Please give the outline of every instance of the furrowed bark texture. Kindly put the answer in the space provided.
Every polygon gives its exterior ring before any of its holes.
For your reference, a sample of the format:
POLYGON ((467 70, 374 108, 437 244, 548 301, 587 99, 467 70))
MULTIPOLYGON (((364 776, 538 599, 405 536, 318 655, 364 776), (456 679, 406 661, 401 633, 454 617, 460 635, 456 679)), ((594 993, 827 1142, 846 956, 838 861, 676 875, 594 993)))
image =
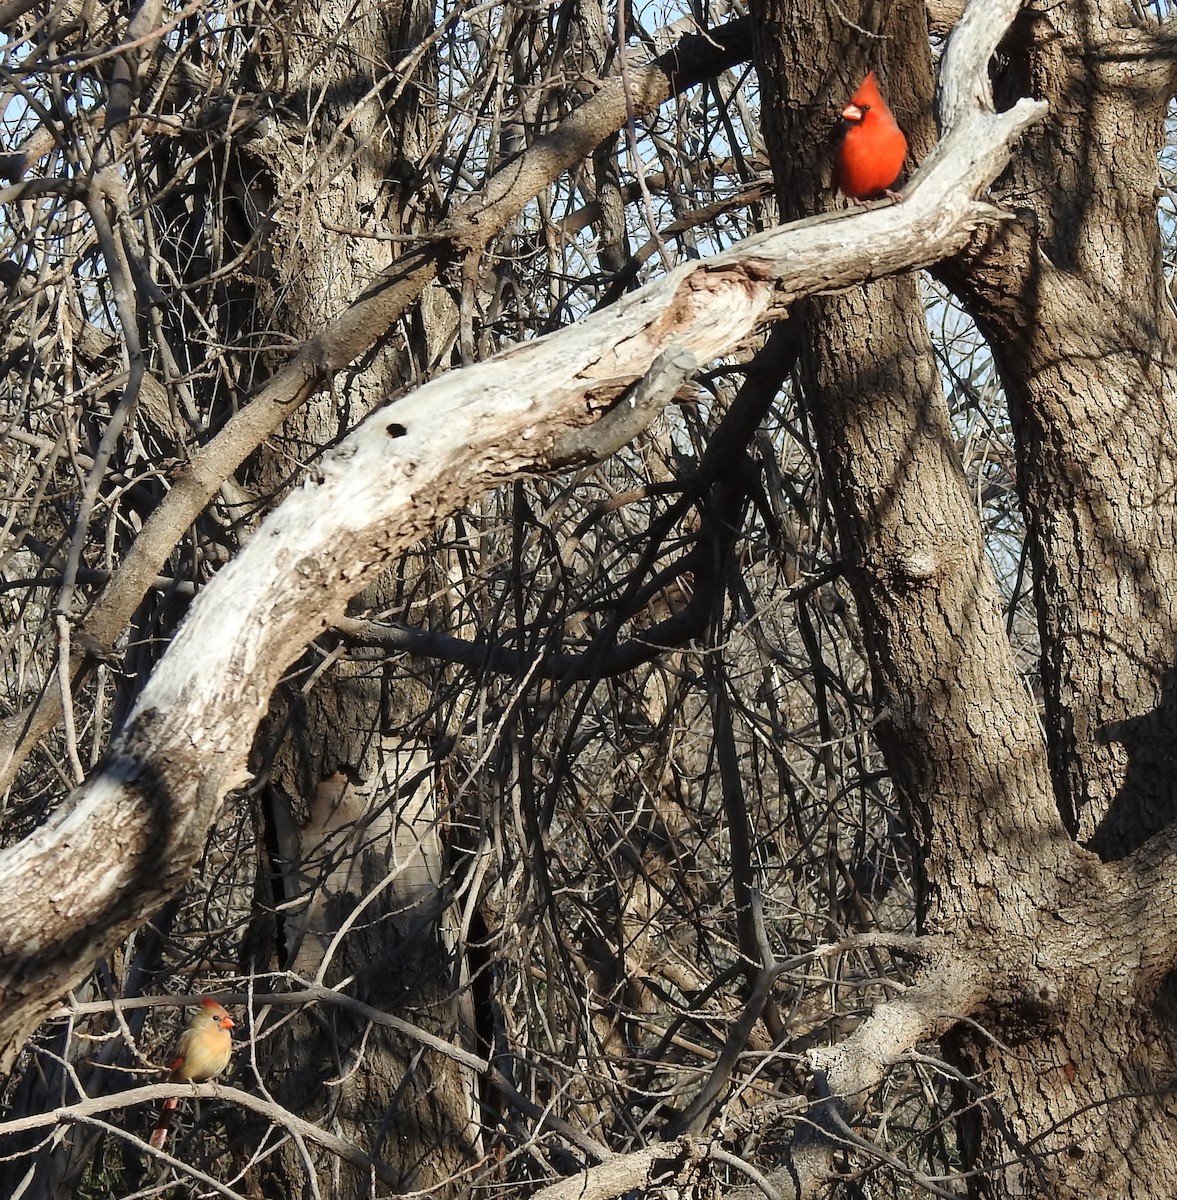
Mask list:
MULTIPOLYGON (((1171 740, 1175 724, 1165 713, 1174 610, 1159 583, 1171 571, 1173 505, 1157 503, 1169 490, 1174 459, 1164 369, 1169 359, 1168 311, 1159 300, 1155 214, 1121 201, 1114 219, 1061 164, 1075 144, 1063 134, 1070 99, 1063 95, 1060 132, 1035 135, 1035 143, 1059 139, 1053 160, 1018 155, 1020 190, 1047 212, 1056 182, 1076 220, 1090 203, 1095 225, 1136 225, 1122 244, 1077 240, 1063 269, 1040 251, 1031 263, 1027 217, 995 240, 1022 270, 995 256, 982 261, 976 289, 1001 299, 988 323, 1019 414, 1023 478, 1043 612, 1044 664, 1051 675, 1046 742, 1010 651, 974 508, 965 487, 914 280, 890 280, 811 305, 812 352, 801 368, 869 650, 882 718, 878 739, 909 806, 925 883, 925 928, 947 935, 982 974, 964 1009, 994 1035, 964 1025, 947 1041, 959 1060, 992 1088, 1005 1120, 973 1118, 961 1131, 980 1176, 969 1185, 975 1195, 1154 1196, 1172 1193, 1165 1079, 1172 1078, 1170 968, 1174 910, 1171 880, 1146 897, 1144 858, 1108 866, 1074 841, 1076 797, 1103 796, 1104 809, 1136 805, 1129 848, 1160 825, 1140 821, 1144 811, 1163 824, 1173 777, 1141 779, 1145 794, 1131 801, 1131 763, 1108 775, 1114 755, 1100 713, 1132 718, 1171 740), (1137 630, 1143 615, 1144 638, 1154 665, 1138 680, 1140 645, 1124 646, 1096 665, 1121 628, 1137 630), (1058 339, 1037 325, 1046 312, 1087 338, 1061 357, 1058 339), (1146 295, 1133 300, 1097 278, 1110 267, 1122 286, 1143 271, 1146 295), (1080 300, 1098 296, 1103 318, 1080 300), (1008 293, 1035 301, 1018 309, 1008 293)), ((807 144, 831 109, 823 97, 848 95, 866 68, 849 44, 853 33, 818 5, 767 3, 757 12, 762 79, 788 80, 791 91, 770 104, 769 142, 782 197, 817 199, 821 186, 816 159, 799 165, 791 147, 807 144), (831 22, 812 42, 798 33, 831 22)), ((918 152, 929 139, 918 118, 930 99, 921 5, 889 9, 881 58, 870 59, 918 152)), ((1155 150, 1155 122, 1143 121, 1136 179, 1155 150)), ((1041 29, 1050 51, 1079 69, 1080 48, 1068 52, 1041 29)), ((1018 78, 1009 93, 1055 95, 1018 78)), ((962 293, 969 293, 972 261, 955 269, 962 293)), ((914 1022, 907 1036, 927 1038, 944 1031, 914 1022)), ((941 91, 947 110, 969 89, 941 91)))
POLYGON ((197 600, 186 623, 143 692, 105 763, 60 814, 0 859, 0 906, 8 922, 0 934, 4 1005, 0 1039, 10 1057, 54 997, 86 972, 97 955, 158 908, 190 872, 222 795, 245 780, 248 745, 284 667, 344 610, 345 602, 459 505, 506 479, 584 461, 584 427, 605 416, 663 353, 678 347, 701 363, 728 352, 800 297, 935 260, 965 245, 975 228, 993 217, 992 209, 970 198, 1001 165, 1007 143, 1038 111, 1029 104, 960 123, 906 205, 867 214, 831 215, 757 236, 721 256, 689 264, 572 327, 440 379, 371 418, 322 460, 305 486, 289 497, 197 600))
MULTIPOLYGON (((1171 750, 1177 727, 1173 666, 1177 644, 1177 610, 1172 597, 1177 529, 1177 410, 1174 405, 1174 322, 1163 273, 1155 199, 1162 122, 1174 85, 1171 55, 1156 53, 1165 30, 1132 16, 1126 5, 1100 4, 1092 11, 1031 5, 1008 40, 1004 86, 1049 96, 1051 113, 996 190, 1019 219, 978 254, 949 265, 946 275, 990 335, 1017 431, 1019 487, 1024 501, 1042 643, 1042 674, 1051 769, 1062 818, 1076 839, 1113 864, 1115 905, 1090 896, 1091 957, 1076 952, 1070 970, 1076 1008, 1036 1059, 1003 1057, 1002 1068, 1027 1130, 1061 1123, 1067 1195, 1159 1197, 1177 1188, 1167 1087, 1177 1065, 1171 956, 1165 944, 1174 874, 1144 872, 1149 836, 1171 839, 1175 792, 1171 750)), ((985 1053, 968 1039, 968 1059, 982 1061, 985 1053)))
POLYGON ((1135 21, 1124 4, 1101 3, 1085 21, 1072 7, 1029 6, 1008 39, 1003 88, 1051 96, 1052 112, 994 191, 1018 218, 979 253, 946 265, 945 275, 990 335, 1018 431, 1018 482, 1024 498, 1043 646, 1042 664, 1052 769, 1064 818, 1074 835, 1106 859, 1121 857, 1171 821, 1177 811, 1177 776, 1172 769, 1171 746, 1177 723, 1177 610, 1171 585, 1177 569, 1177 422, 1173 304, 1166 286, 1156 209, 1157 155, 1164 142, 1163 119, 1175 85, 1172 56, 1160 50, 1164 29, 1135 21))
MULTIPOLYGON (((437 929, 442 874, 439 826, 427 758, 396 732, 413 726, 429 695, 401 678, 394 688, 373 665, 336 662, 325 670, 321 650, 303 657, 275 695, 253 752, 268 782, 257 794, 260 869, 253 913, 284 914, 257 923, 258 972, 293 970, 304 979, 350 979, 354 996, 381 1011, 407 1012, 447 1035, 450 968, 437 929)), ((426 97, 437 78, 426 60, 393 98, 397 60, 431 33, 431 8, 423 3, 327 1, 312 7, 294 6, 261 35, 257 69, 261 94, 281 91, 290 75, 316 99, 311 127, 282 129, 256 178, 264 209, 275 211, 273 236, 249 313, 283 345, 309 344, 351 302, 355 281, 393 272, 399 241, 363 235, 370 226, 394 237, 418 237, 428 225, 404 165, 426 161, 433 135, 426 97)), ((263 1041, 266 1076, 275 1098, 293 1113, 331 1126, 349 1142, 389 1165, 384 1178, 398 1189, 433 1189, 441 1198, 468 1163, 473 1142, 470 1073, 442 1055, 420 1056, 417 1044, 341 1009, 294 1015, 263 1041)), ((282 495, 294 463, 311 461, 389 396, 430 373, 452 340, 458 316, 446 290, 423 284, 415 306, 377 332, 372 350, 288 417, 255 458, 250 475, 264 495, 282 495)), ((311 1168, 339 1200, 370 1193, 367 1172, 340 1171, 329 1150, 303 1150, 291 1143, 258 1168, 262 1188, 271 1194, 294 1194, 311 1168)), ((392 606, 409 566, 375 579, 364 599, 376 609, 392 606)), ((278 360, 258 374, 281 374, 278 360)))

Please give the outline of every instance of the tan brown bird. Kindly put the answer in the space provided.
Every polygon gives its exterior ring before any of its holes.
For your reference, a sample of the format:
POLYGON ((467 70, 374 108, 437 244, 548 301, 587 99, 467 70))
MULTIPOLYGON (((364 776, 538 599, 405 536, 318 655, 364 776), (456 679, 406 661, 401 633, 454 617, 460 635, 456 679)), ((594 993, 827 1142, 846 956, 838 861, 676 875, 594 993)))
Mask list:
MULTIPOLYGON (((200 1000, 200 1008, 192 1017, 177 1043, 175 1056, 169 1064, 171 1082, 204 1082, 214 1078, 225 1070, 231 1060, 232 1042, 230 1031, 235 1023, 225 1008, 210 996, 200 1000)), ((150 1145, 158 1149, 164 1144, 173 1113, 180 1099, 173 1097, 164 1101, 159 1118, 150 1138, 150 1145)))

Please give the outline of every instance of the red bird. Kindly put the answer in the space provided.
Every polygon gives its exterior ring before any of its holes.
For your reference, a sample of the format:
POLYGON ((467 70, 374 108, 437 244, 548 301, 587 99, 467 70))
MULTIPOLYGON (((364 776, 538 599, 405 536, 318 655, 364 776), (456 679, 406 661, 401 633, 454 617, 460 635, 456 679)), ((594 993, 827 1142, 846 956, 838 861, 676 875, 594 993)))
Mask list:
MULTIPOLYGON (((176 1055, 169 1065, 171 1082, 205 1082, 220 1074, 229 1064, 232 1051, 231 1029, 235 1023, 222 1005, 210 997, 203 997, 200 1002, 201 1008, 190 1020, 176 1047, 176 1055)), ((157 1149, 163 1146, 174 1111, 179 1103, 177 1096, 165 1100, 155 1128, 151 1135, 149 1144, 157 1149)))
POLYGON ((834 174, 835 187, 852 200, 861 201, 887 196, 898 202, 902 195, 890 189, 902 169, 907 150, 907 141, 879 90, 875 73, 870 71, 842 113, 842 135, 838 148, 834 174))

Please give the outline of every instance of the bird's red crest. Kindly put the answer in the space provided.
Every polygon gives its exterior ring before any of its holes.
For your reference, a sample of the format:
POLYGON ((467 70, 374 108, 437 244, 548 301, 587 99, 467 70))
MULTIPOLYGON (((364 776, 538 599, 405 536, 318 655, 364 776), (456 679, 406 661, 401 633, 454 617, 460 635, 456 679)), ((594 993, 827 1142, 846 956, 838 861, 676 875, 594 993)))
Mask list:
POLYGON ((861 108, 867 107, 876 108, 884 104, 879 88, 876 73, 872 70, 868 72, 850 101, 850 106, 861 108))
POLYGON ((202 1009, 217 1022, 220 1027, 225 1029, 234 1027, 235 1023, 225 1008, 217 1001, 210 997, 203 997, 200 1002, 202 1009))

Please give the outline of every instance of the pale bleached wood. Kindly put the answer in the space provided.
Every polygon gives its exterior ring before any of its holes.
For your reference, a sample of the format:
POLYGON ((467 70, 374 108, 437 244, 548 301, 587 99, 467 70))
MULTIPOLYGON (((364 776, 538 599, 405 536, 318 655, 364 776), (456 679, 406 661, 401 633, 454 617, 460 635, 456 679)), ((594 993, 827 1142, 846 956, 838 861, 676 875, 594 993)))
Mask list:
MULTIPOLYGON (((608 308, 550 336, 509 349, 480 365, 449 373, 372 416, 320 463, 316 473, 265 521, 251 543, 204 589, 99 769, 49 822, 0 857, 0 1070, 10 1070, 14 1055, 58 996, 85 976, 94 960, 161 907, 188 877, 224 795, 247 780, 246 759, 253 736, 281 673, 312 639, 343 614, 348 599, 459 506, 498 484, 560 466, 571 446, 583 454, 586 430, 644 376, 659 354, 676 348, 703 364, 734 351, 799 298, 932 263, 960 249, 977 228, 1002 219, 996 208, 975 199, 1007 161, 1010 144, 1045 108, 1027 99, 1001 115, 980 100, 952 109, 956 124, 920 171, 902 205, 824 215, 746 239, 722 255, 684 265, 608 308)), ((989 21, 1011 20, 1016 6, 987 0, 989 21)), ((987 57, 988 37, 975 41, 987 57)))

